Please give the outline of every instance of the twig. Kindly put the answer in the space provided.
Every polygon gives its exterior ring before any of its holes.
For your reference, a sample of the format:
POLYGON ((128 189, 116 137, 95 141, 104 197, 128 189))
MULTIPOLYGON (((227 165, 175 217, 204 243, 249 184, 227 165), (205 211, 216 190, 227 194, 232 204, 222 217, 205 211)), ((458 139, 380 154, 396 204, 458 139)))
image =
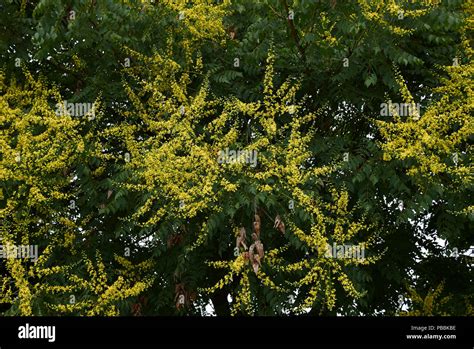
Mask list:
POLYGON ((305 51, 300 42, 299 36, 294 24, 293 20, 289 18, 289 8, 287 2, 287 0, 281 0, 282 5, 284 6, 287 17, 286 19, 290 30, 291 35, 303 60, 305 62, 306 62, 306 58, 305 51))

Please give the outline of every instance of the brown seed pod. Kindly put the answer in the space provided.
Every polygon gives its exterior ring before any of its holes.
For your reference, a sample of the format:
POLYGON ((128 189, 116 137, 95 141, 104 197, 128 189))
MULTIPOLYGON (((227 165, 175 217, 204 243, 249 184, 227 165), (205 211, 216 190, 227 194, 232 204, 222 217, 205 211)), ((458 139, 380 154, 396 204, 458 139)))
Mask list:
POLYGON ((274 227, 275 228, 280 231, 280 232, 284 234, 285 232, 285 225, 283 221, 282 221, 280 216, 278 214, 275 218, 274 227))
POLYGON ((246 231, 244 227, 242 227, 239 229, 239 233, 236 239, 236 247, 238 250, 241 246, 245 250, 247 250, 246 239, 246 231))
POLYGON ((257 274, 258 274, 259 269, 261 265, 259 255, 254 255, 254 260, 252 264, 252 267, 256 275, 257 274))
POLYGON ((264 253, 263 249, 263 245, 260 240, 256 240, 249 248, 249 259, 251 263, 253 269, 256 274, 258 273, 259 268, 261 265, 261 260, 263 259, 264 253))
POLYGON ((255 220, 253 224, 254 224, 254 231, 257 236, 260 237, 261 221, 260 216, 257 214, 255 214, 255 220))
POLYGON ((264 250, 262 242, 259 240, 255 242, 255 246, 259 257, 260 262, 263 259, 264 255, 264 250))

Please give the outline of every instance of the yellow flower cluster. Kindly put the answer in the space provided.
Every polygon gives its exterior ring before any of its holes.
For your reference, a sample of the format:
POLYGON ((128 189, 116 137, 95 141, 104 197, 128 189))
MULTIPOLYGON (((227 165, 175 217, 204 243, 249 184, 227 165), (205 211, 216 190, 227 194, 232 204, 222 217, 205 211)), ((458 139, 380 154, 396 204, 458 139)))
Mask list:
MULTIPOLYGON (((441 282, 434 290, 428 291, 427 295, 423 298, 418 294, 416 290, 412 288, 408 288, 408 299, 411 301, 409 305, 410 309, 407 311, 400 311, 398 315, 403 316, 446 316, 450 315, 442 311, 442 307, 448 302, 451 297, 450 295, 441 298, 441 294, 443 293, 444 286, 444 282, 441 282)), ((469 308, 469 303, 467 303, 467 304, 469 308)))
MULTIPOLYGON (((474 131, 474 122, 472 116, 474 108, 474 95, 471 80, 474 73, 474 64, 471 63, 457 67, 445 67, 451 77, 444 80, 444 85, 434 90, 442 96, 440 100, 430 105, 420 119, 416 120, 411 119, 405 120, 398 118, 393 122, 379 121, 377 123, 385 141, 379 144, 384 151, 384 160, 388 161, 392 159, 405 160, 410 159, 415 160, 406 171, 418 184, 423 191, 425 184, 439 182, 446 174, 449 182, 443 181, 442 185, 458 190, 469 185, 473 182, 472 147, 468 141, 474 131)), ((406 103, 411 103, 413 99, 399 73, 398 76, 401 94, 406 103)))
MULTIPOLYGON (((256 184, 257 192, 278 192, 282 190, 311 216, 313 223, 308 232, 294 223, 290 214, 283 215, 282 219, 286 225, 287 232, 301 241, 310 253, 309 257, 293 263, 286 263, 284 258, 279 257, 290 245, 268 251, 257 274, 257 278, 265 288, 281 293, 289 293, 304 286, 310 286, 310 290, 296 311, 303 311, 317 301, 330 310, 335 306, 335 286, 331 280, 334 274, 336 280, 351 297, 361 297, 362 293, 356 291, 348 277, 342 270, 342 266, 367 265, 375 262, 379 256, 372 256, 365 258, 327 258, 323 256, 329 241, 341 244, 352 241, 361 234, 369 231, 370 227, 362 221, 354 221, 349 203, 349 195, 347 191, 335 188, 328 188, 333 199, 328 203, 315 196, 305 188, 305 184, 326 176, 337 170, 337 165, 306 168, 305 163, 310 156, 309 144, 315 135, 313 129, 306 127, 318 117, 319 112, 299 115, 301 109, 294 101, 299 86, 286 81, 277 89, 273 82, 273 54, 270 50, 267 62, 268 66, 264 78, 264 101, 247 103, 233 99, 226 102, 223 112, 217 118, 219 126, 223 126, 228 115, 244 115, 256 128, 255 134, 245 149, 255 149, 265 154, 258 157, 259 169, 251 169, 242 165, 228 169, 256 184), (295 282, 279 284, 275 283, 265 269, 294 274, 303 272, 304 276, 295 282), (275 122, 286 113, 297 114, 289 122, 279 123, 275 122), (267 183, 269 179, 277 180, 277 185, 267 183), (280 138, 289 139, 289 143, 278 142, 280 138), (289 132, 284 138, 279 136, 289 132), (276 124, 283 124, 279 129, 276 124)), ((240 277, 239 288, 233 294, 232 314, 246 311, 252 313, 250 289, 247 285, 248 274, 251 270, 250 264, 244 265, 244 261, 241 255, 232 262, 210 262, 209 265, 215 268, 230 269, 229 273, 205 292, 211 293, 230 284, 234 277, 240 277)), ((373 242, 369 236, 364 243, 353 244, 358 248, 368 248, 373 242)), ((225 177, 225 166, 216 169, 225 177)), ((222 189, 214 192, 217 197, 226 192, 222 189)), ((213 125, 213 132, 219 132, 216 120, 213 125)), ((220 142, 216 137, 215 142, 220 142)))
POLYGON ((416 18, 424 15, 431 8, 438 6, 439 2, 428 0, 415 0, 410 3, 416 3, 425 8, 414 10, 410 10, 401 6, 398 1, 392 0, 388 1, 382 0, 358 0, 358 3, 361 8, 363 16, 369 21, 374 22, 390 31, 392 33, 401 36, 406 36, 412 34, 413 30, 403 28, 392 24, 387 19, 387 17, 396 18, 399 20, 403 20, 405 18, 416 18))
POLYGON ((51 244, 43 252, 36 262, 30 265, 20 259, 8 258, 6 264, 8 275, 1 278, 0 301, 16 305, 20 315, 32 315, 33 300, 42 298, 46 295, 53 295, 58 299, 66 297, 66 305, 57 302, 45 304, 47 308, 60 314, 69 314, 73 313, 85 315, 118 315, 116 304, 120 301, 130 297, 135 297, 151 286, 154 280, 149 276, 141 276, 152 267, 151 261, 147 261, 134 265, 123 258, 116 258, 126 269, 119 271, 120 276, 111 284, 100 255, 97 253, 94 264, 89 258, 83 257, 89 279, 71 273, 72 266, 46 266, 49 262, 53 249, 51 244), (56 285, 49 277, 62 274, 69 282, 64 285, 56 285), (31 285, 28 278, 38 279, 40 281, 31 285), (71 303, 71 297, 75 300, 71 303))
MULTIPOLYGON (((2 197, 6 204, 0 209, 2 235, 7 234, 12 241, 28 244, 24 239, 30 240, 49 233, 48 222, 38 221, 38 216, 51 218, 64 224, 65 220, 52 208, 71 199, 72 193, 66 190, 71 180, 70 171, 75 161, 79 159, 84 149, 84 141, 79 131, 81 121, 68 115, 60 115, 50 104, 63 102, 61 96, 56 89, 47 87, 46 83, 40 79, 35 80, 26 69, 24 73, 26 81, 22 87, 13 82, 6 84, 4 75, 0 71, 0 147, 2 154, 0 161, 0 183, 2 183, 2 197), (11 183, 6 188, 5 183, 11 183), (38 227, 31 230, 31 226, 38 227), (32 210, 37 215, 32 215, 32 210)), ((50 239, 57 239, 56 235, 50 239)))

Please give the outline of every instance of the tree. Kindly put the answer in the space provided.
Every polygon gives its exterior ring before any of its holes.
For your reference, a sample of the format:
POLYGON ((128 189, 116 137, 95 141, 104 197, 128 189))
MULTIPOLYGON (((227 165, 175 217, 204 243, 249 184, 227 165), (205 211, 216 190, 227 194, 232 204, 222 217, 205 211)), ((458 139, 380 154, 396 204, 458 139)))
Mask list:
MULTIPOLYGON (((472 313, 472 262, 468 254, 473 244, 472 168, 472 9, 461 1, 276 1, 68 1, 39 0, 6 2, 1 5, 0 144, 0 195, 1 235, 3 246, 39 246, 39 260, 7 259, 0 261, 3 314, 40 315, 68 314, 87 315, 203 314, 211 304, 218 315, 330 314, 398 314, 407 293, 444 299, 442 314, 463 315, 472 313)), ((409 314, 417 314, 416 301, 405 303, 409 314)))

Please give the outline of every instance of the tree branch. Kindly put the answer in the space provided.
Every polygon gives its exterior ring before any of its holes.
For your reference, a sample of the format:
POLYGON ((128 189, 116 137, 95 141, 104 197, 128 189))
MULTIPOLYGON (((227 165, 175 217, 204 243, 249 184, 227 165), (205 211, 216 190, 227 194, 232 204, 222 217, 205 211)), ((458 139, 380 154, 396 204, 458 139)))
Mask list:
POLYGON ((303 60, 305 62, 306 62, 306 58, 305 51, 300 42, 299 36, 294 24, 293 20, 289 18, 289 9, 288 5, 287 0, 281 0, 281 2, 285 9, 287 23, 290 30, 291 35, 303 60))

